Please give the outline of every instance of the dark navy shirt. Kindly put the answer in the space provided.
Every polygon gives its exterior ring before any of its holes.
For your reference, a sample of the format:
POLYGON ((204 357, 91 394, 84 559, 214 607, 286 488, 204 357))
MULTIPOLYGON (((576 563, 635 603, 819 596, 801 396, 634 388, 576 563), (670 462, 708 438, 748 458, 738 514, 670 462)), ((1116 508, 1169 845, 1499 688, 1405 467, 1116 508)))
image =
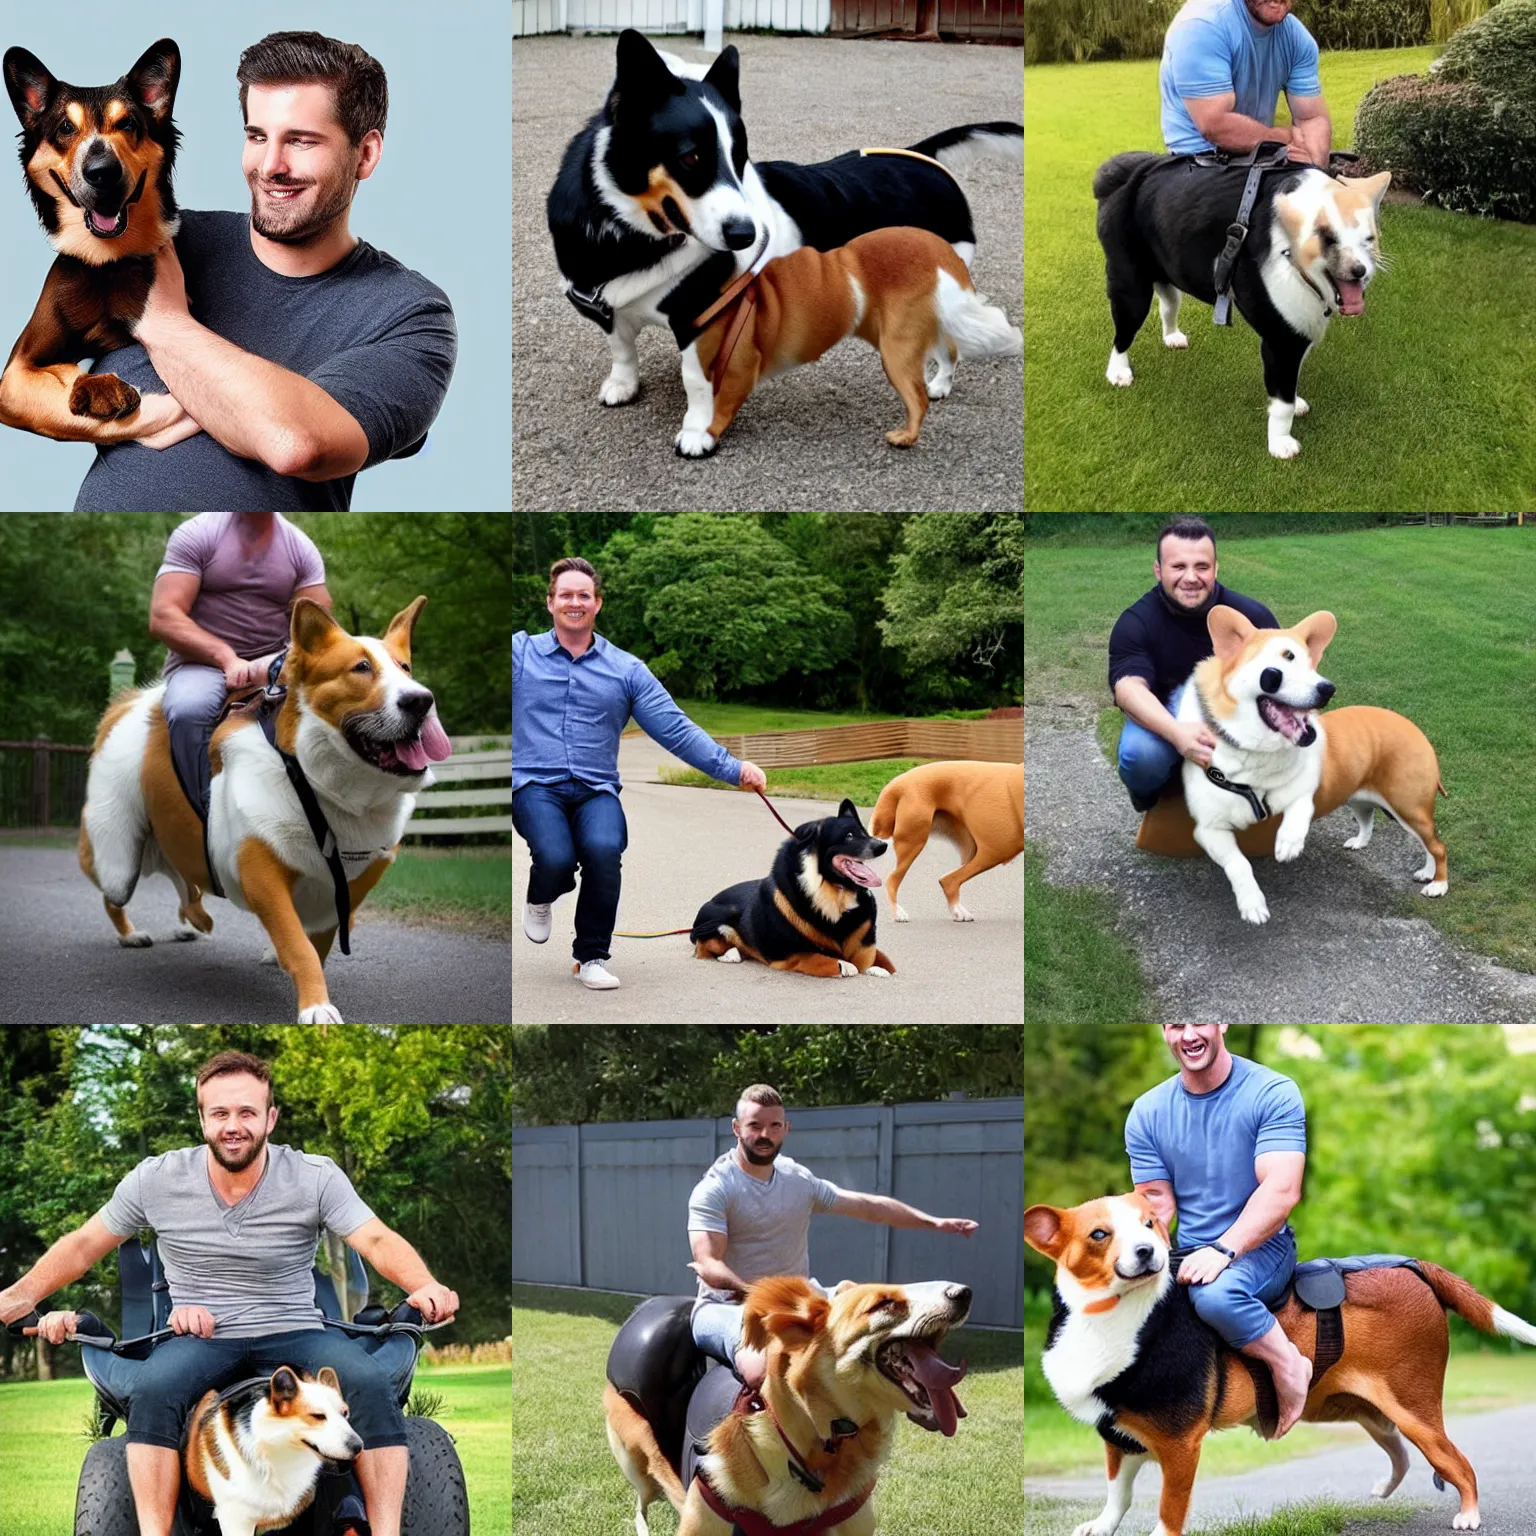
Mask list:
POLYGON ((1237 609, 1258 628, 1279 628, 1277 619, 1265 605, 1216 583, 1208 603, 1193 612, 1170 603, 1160 586, 1156 586, 1120 615, 1110 636, 1108 681, 1111 693, 1119 679, 1130 676, 1143 678, 1161 703, 1166 705, 1172 693, 1189 678, 1199 662, 1215 654, 1206 622, 1209 609, 1217 604, 1237 609))
POLYGON ((722 781, 739 785, 741 763, 687 717, 643 662, 595 634, 586 652, 574 659, 551 631, 532 636, 523 630, 512 636, 512 792, 529 783, 551 784, 573 779, 617 796, 620 790, 617 756, 619 738, 630 717, 656 742, 694 768, 722 781))

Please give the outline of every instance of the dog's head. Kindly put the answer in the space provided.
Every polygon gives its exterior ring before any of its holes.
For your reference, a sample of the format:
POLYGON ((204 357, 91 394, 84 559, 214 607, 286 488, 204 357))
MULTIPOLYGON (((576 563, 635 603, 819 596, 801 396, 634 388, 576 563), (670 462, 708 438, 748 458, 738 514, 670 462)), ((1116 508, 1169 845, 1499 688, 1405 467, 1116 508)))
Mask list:
POLYGON ((1337 628, 1334 614, 1321 610, 1285 630, 1259 630, 1237 610, 1217 604, 1210 611, 1207 619, 1215 654, 1196 669, 1196 686, 1219 727, 1244 749, 1275 752, 1293 746, 1310 746, 1317 737, 1311 713, 1327 704, 1337 690, 1315 669, 1337 628))
POLYGON ((743 183, 756 174, 749 168, 746 130, 741 120, 737 49, 727 45, 700 79, 693 68, 658 52, 643 34, 630 28, 619 35, 615 80, 607 100, 592 169, 604 199, 627 224, 650 236, 693 238, 715 251, 743 251, 755 246, 762 232, 743 183))
POLYGON ((1364 313, 1364 291, 1381 264, 1378 223, 1381 199, 1391 179, 1387 171, 1370 178, 1330 177, 1318 171, 1302 175, 1298 184, 1275 198, 1275 216, 1294 268, 1344 317, 1364 313))
POLYGON ((14 46, 4 54, 3 69, 7 90, 22 126, 21 157, 32 201, 56 251, 95 266, 155 251, 176 233, 179 220, 170 184, 178 136, 171 115, 181 65, 176 43, 165 38, 151 46, 122 78, 108 87, 80 88, 58 80, 29 50, 14 46))
POLYGON ((263 1447, 306 1446, 330 1472, 344 1470, 363 1448, 362 1441, 348 1421, 349 1410, 333 1369, 324 1366, 316 1377, 284 1365, 271 1376, 264 1401, 258 1402, 250 1418, 254 1439, 263 1447))
POLYGON ((1160 1295, 1170 1282, 1168 1230, 1144 1195, 1134 1193, 1097 1199, 1069 1209, 1036 1204, 1025 1211, 1024 1232, 1026 1243, 1056 1263, 1056 1285, 1069 1309, 1092 1314, 1112 1311, 1122 1297, 1141 1290, 1160 1295))
POLYGON ((949 1329, 965 1323, 971 1304, 971 1288, 946 1281, 912 1285, 841 1283, 830 1300, 798 1277, 779 1276, 756 1283, 747 1293, 743 1316, 743 1343, 766 1353, 765 1391, 787 1433, 796 1438, 785 1417, 797 1422, 804 1444, 807 1430, 823 1441, 833 1438, 835 1421, 843 1418, 858 1426, 903 1412, 917 1425, 952 1437, 965 1411, 954 1391, 967 1370, 966 1361, 952 1367, 938 1353, 949 1329))
POLYGON ((865 828, 852 801, 845 798, 836 815, 799 825, 788 843, 795 878, 806 895, 835 923, 857 900, 861 890, 882 885, 881 875, 867 862, 886 853, 888 842, 872 836, 865 828))

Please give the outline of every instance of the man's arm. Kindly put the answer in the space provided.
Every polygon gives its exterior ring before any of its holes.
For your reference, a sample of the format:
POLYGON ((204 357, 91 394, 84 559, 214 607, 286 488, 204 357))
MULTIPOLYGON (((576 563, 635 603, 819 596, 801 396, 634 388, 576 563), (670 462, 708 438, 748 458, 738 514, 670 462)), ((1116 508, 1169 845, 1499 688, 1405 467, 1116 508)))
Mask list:
POLYGON ((689 1238, 693 1261, 688 1267, 694 1270, 705 1285, 713 1289, 745 1293, 750 1283, 741 1278, 725 1263, 724 1256, 727 1250, 728 1237, 726 1233, 703 1230, 689 1231, 689 1238))
POLYGON ((1304 150, 1307 143, 1295 126, 1288 128, 1270 125, 1234 111, 1236 92, 1229 92, 1222 95, 1181 99, 1196 127, 1203 137, 1218 148, 1232 152, 1246 151, 1265 141, 1285 143, 1304 150))
POLYGON ((1137 1182, 1134 1187, 1136 1193, 1143 1195, 1149 1200, 1155 1213, 1166 1229, 1171 1230, 1177 1219, 1177 1206, 1172 1185, 1166 1181, 1137 1182))
POLYGON ((1299 96, 1286 92, 1287 102, 1293 125, 1313 164, 1327 169, 1331 148, 1331 120, 1322 96, 1299 96))
POLYGON ((26 1275, 0 1293, 0 1324, 7 1324, 39 1308, 41 1302, 56 1291, 82 1277, 99 1260, 118 1246, 125 1239, 107 1228, 98 1212, 78 1229, 58 1239, 26 1275))
POLYGON ((406 1292, 406 1301, 421 1311, 428 1321, 449 1321, 458 1310, 459 1300, 455 1292, 436 1281, 420 1256, 411 1244, 376 1217, 366 1222, 345 1237, 344 1241, 364 1258, 380 1274, 406 1292))
POLYGON ((1292 1210, 1300 1200, 1306 1155, 1299 1152, 1269 1152, 1256 1157, 1254 1167, 1259 1183, 1238 1217, 1218 1241, 1240 1256, 1259 1247, 1284 1226, 1292 1210))
POLYGON ((923 1228, 954 1232, 969 1236, 978 1225, 969 1219, 932 1217, 894 1198, 877 1195, 843 1191, 830 1209, 833 1213, 879 1223, 898 1228, 923 1228))
POLYGON ((238 348, 194 320, 188 311, 183 273, 172 244, 165 245, 157 255, 156 276, 145 311, 133 332, 171 393, 212 437, 233 454, 259 461, 278 474, 308 481, 329 480, 361 470, 370 448, 360 423, 323 389, 299 375, 238 348))

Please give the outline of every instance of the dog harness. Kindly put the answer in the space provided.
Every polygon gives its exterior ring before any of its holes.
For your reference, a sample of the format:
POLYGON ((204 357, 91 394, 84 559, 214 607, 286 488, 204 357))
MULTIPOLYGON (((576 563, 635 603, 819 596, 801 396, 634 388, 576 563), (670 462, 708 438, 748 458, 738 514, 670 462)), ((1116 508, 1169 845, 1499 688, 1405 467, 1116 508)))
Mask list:
POLYGON ((1248 172, 1234 222, 1228 225, 1226 245, 1214 261, 1213 278, 1217 296, 1213 319, 1217 326, 1230 326, 1231 280, 1239 253, 1248 233, 1249 222, 1264 170, 1280 167, 1288 162, 1288 145, 1277 141, 1263 141, 1246 154, 1234 156, 1220 150, 1196 154, 1192 159, 1197 166, 1248 167, 1248 172))

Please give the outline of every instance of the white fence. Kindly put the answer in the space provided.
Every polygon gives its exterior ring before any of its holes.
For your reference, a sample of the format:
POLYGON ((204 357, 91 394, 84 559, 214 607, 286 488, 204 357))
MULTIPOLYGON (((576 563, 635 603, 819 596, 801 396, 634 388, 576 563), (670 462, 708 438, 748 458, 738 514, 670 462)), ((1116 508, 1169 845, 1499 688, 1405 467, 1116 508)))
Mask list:
POLYGON ((831 26, 831 0, 723 0, 708 4, 706 0, 512 0, 513 36, 572 31, 616 32, 631 26, 651 34, 676 33, 705 33, 712 19, 725 30, 762 29, 789 32, 826 33, 831 26))
POLYGON ((456 749, 450 757, 431 766, 438 786, 450 783, 482 783, 499 779, 507 782, 487 788, 457 789, 431 788, 418 795, 415 812, 406 830, 406 836, 429 837, 492 832, 510 834, 512 830, 511 807, 511 736, 479 736, 456 738, 456 749), (437 815, 482 807, 505 807, 505 814, 477 815, 437 815))

